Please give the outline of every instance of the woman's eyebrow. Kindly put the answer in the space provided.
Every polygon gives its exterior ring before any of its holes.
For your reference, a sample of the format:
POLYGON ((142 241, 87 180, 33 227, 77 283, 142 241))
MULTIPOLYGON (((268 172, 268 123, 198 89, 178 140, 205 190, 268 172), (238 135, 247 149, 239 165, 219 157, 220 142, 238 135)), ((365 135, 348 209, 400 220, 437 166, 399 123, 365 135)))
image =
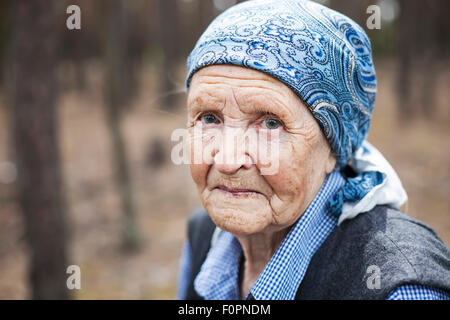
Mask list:
POLYGON ((279 99, 272 100, 264 97, 253 96, 246 99, 242 101, 241 106, 244 112, 255 112, 274 115, 280 118, 284 118, 289 116, 289 112, 287 108, 279 101, 275 101, 279 99))
POLYGON ((187 106, 189 111, 195 113, 199 111, 206 110, 218 110, 216 111, 222 110, 223 106, 223 103, 221 99, 213 95, 207 93, 206 97, 203 95, 198 95, 193 98, 188 100, 187 106))

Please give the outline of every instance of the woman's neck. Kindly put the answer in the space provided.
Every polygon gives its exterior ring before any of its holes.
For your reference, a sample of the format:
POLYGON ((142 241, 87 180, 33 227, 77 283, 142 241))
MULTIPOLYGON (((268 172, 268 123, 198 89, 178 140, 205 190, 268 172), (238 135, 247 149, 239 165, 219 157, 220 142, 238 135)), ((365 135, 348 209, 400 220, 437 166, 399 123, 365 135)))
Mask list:
POLYGON ((240 271, 241 275, 240 287, 241 297, 244 297, 248 293, 252 286, 259 276, 289 231, 288 229, 275 232, 267 232, 255 234, 247 236, 236 236, 240 243, 243 250, 244 258, 245 258, 240 271))

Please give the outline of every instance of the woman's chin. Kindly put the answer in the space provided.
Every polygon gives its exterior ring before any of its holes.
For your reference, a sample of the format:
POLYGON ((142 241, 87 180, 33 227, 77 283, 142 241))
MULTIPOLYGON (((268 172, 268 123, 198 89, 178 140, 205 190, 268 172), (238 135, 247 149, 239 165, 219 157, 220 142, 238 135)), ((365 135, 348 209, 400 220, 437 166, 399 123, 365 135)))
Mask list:
POLYGON ((270 212, 266 212, 266 210, 258 211, 259 212, 242 210, 242 208, 237 209, 231 208, 217 208, 208 206, 206 209, 214 223, 221 229, 237 236, 245 236, 255 234, 263 231, 272 223, 270 212))

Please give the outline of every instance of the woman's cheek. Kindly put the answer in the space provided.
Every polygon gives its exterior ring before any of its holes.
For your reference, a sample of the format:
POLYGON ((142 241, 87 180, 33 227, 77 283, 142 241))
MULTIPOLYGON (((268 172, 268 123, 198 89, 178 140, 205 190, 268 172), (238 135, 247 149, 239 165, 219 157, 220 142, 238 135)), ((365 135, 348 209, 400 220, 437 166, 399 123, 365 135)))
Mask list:
POLYGON ((202 136, 194 136, 192 133, 188 142, 188 149, 190 153, 190 169, 191 175, 198 188, 201 190, 206 187, 206 176, 209 168, 209 164, 205 161, 203 156, 204 152, 204 148, 205 144, 204 144, 202 136))
POLYGON ((270 176, 278 174, 280 167, 280 156, 281 150, 287 139, 287 133, 282 129, 278 130, 258 129, 253 132, 254 134, 250 137, 256 137, 249 142, 250 147, 248 151, 251 157, 256 164, 261 174, 265 176, 270 176))
POLYGON ((192 164, 191 162, 190 166, 190 170, 192 178, 195 183, 200 190, 204 189, 206 186, 206 175, 208 171, 208 165, 202 164, 192 164))
POLYGON ((286 164, 280 163, 280 167, 277 174, 265 176, 266 179, 271 186, 275 194, 281 199, 289 201, 290 199, 297 198, 302 193, 304 188, 307 183, 306 175, 304 171, 286 164))
POLYGON ((279 154, 278 155, 279 166, 277 174, 264 176, 273 189, 278 198, 288 201, 299 200, 305 192, 305 188, 308 186, 309 182, 306 163, 306 150, 303 150, 299 142, 286 140, 280 144, 279 154))
POLYGON ((272 175, 266 175, 265 178, 271 185, 274 189, 275 193, 277 193, 286 189, 289 189, 289 182, 290 178, 293 174, 292 169, 296 168, 292 166, 295 161, 291 158, 291 154, 287 149, 286 151, 286 146, 282 144, 279 149, 278 154, 271 159, 278 162, 278 169, 276 173, 272 175))

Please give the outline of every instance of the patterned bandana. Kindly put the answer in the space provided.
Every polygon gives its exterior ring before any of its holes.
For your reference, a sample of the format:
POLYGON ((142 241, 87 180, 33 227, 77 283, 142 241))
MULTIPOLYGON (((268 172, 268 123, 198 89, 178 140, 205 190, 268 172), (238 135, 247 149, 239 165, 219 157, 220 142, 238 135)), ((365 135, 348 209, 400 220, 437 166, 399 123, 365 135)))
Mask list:
MULTIPOLYGON (((312 1, 298 0, 251 0, 239 4, 225 11, 214 20, 200 38, 188 59, 187 88, 194 73, 204 66, 222 64, 233 64, 259 70, 276 78, 291 88, 306 104, 318 122, 337 158, 338 169, 356 161, 355 157, 363 145, 369 129, 376 91, 376 80, 369 39, 363 29, 348 17, 312 1)), ((353 166, 358 176, 347 179, 347 184, 336 195, 330 203, 334 213, 340 215, 346 202, 352 203, 361 201, 376 187, 386 185, 387 176, 375 164, 370 171, 362 171, 353 166)), ((395 200, 394 207, 400 207, 399 203, 406 201, 406 192, 401 198, 395 200)), ((373 146, 364 148, 365 158, 370 150, 376 150, 373 146)))

